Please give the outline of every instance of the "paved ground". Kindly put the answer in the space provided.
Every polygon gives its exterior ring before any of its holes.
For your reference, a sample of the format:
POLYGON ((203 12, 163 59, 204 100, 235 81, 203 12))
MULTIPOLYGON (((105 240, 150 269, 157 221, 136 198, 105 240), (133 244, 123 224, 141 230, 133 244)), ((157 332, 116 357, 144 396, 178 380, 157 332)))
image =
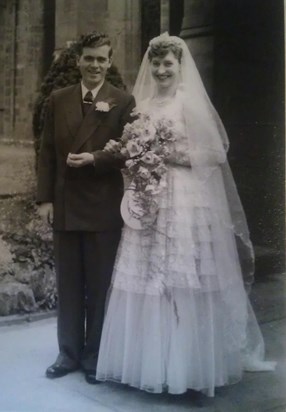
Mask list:
MULTIPOLYGON (((56 331, 56 321, 54 317, 30 322, 23 321, 26 317, 13 316, 0 319, 0 412, 139 412, 143 411, 158 412, 182 412, 186 411, 213 412, 286 412, 286 321, 285 298, 285 275, 273 275, 262 279, 255 286, 252 293, 252 301, 265 338, 268 358, 278 361, 277 371, 269 373, 247 373, 242 381, 236 385, 218 390, 215 398, 210 399, 200 395, 195 397, 191 392, 181 396, 153 395, 120 385, 112 384, 101 384, 94 387, 86 383, 82 374, 77 372, 53 381, 46 379, 44 374, 46 367, 53 362, 57 354, 56 331)), ((33 190, 34 180, 34 155, 31 147, 17 148, 17 156, 15 160, 15 150, 9 146, 0 144, 0 197, 33 190)), ((37 315, 37 320, 42 317, 37 315)))
POLYGON ((210 399, 200 395, 195 397, 191 392, 181 396, 161 395, 154 395, 142 392, 138 390, 115 384, 102 384, 95 386, 88 385, 79 371, 65 377, 52 381, 45 378, 44 373, 47 366, 54 361, 57 352, 56 333, 56 321, 54 317, 33 322, 27 322, 0 327, 0 412, 56 412, 60 411, 75 412, 139 412, 143 411, 158 412, 179 412, 188 411, 211 412, 286 412, 286 325, 284 301, 284 292, 285 276, 277 275, 258 283, 253 292, 253 302, 260 320, 267 348, 267 357, 278 361, 276 372, 246 373, 243 380, 238 384, 218 390, 215 398, 210 399))

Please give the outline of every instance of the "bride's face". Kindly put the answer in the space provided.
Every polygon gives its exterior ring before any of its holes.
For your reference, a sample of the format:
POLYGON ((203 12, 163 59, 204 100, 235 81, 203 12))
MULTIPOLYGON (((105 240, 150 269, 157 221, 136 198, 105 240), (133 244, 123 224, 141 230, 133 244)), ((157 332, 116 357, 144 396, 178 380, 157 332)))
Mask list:
POLYGON ((156 82, 159 87, 164 88, 168 88, 174 85, 177 81, 179 76, 180 68, 180 64, 172 51, 171 51, 164 57, 153 57, 151 61, 151 70, 152 76, 156 82))

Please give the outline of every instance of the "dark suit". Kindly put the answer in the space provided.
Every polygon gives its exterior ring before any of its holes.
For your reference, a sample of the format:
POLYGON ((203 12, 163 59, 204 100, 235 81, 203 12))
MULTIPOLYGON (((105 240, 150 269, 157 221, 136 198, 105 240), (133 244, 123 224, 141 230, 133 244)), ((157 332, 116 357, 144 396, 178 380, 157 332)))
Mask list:
POLYGON ((123 193, 123 181, 120 169, 123 165, 122 159, 101 151, 109 140, 119 138, 126 122, 131 121, 130 113, 135 104, 134 98, 114 87, 105 81, 88 113, 83 118, 81 89, 80 84, 72 86, 53 92, 50 99, 39 158, 37 202, 52 202, 54 206, 54 242, 59 301, 58 306, 58 336, 60 352, 59 361, 64 367, 73 368, 80 364, 86 369, 95 369, 103 320, 105 296, 110 283, 113 266, 122 226, 122 220, 120 214, 120 204, 123 193), (68 167, 66 163, 69 152, 74 153, 91 152, 94 156, 95 164, 76 168, 68 167), (96 110, 96 102, 108 102, 110 110, 106 113, 96 110))

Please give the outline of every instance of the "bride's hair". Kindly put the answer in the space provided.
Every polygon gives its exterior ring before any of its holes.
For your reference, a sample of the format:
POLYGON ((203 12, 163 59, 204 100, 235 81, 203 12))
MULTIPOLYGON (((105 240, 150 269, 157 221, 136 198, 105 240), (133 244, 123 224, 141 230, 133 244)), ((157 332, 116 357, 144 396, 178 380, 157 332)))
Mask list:
POLYGON ((172 52, 178 61, 180 63, 181 63, 182 55, 182 49, 178 43, 166 41, 160 41, 158 42, 150 43, 150 45, 148 53, 148 58, 150 62, 154 57, 164 58, 169 52, 172 52))

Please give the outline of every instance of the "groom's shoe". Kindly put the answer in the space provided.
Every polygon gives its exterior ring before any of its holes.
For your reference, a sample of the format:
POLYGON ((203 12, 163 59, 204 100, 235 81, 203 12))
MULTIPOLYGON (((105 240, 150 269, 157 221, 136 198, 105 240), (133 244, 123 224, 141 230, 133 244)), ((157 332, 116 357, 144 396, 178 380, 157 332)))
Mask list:
POLYGON ((75 368, 73 369, 66 368, 62 366, 59 364, 56 363, 52 365, 46 370, 46 377, 50 378, 51 379, 62 377, 76 370, 75 368))
POLYGON ((86 369, 88 370, 84 370, 85 378, 87 383, 92 384, 98 384, 102 382, 98 380, 96 378, 96 370, 90 369, 86 369))

